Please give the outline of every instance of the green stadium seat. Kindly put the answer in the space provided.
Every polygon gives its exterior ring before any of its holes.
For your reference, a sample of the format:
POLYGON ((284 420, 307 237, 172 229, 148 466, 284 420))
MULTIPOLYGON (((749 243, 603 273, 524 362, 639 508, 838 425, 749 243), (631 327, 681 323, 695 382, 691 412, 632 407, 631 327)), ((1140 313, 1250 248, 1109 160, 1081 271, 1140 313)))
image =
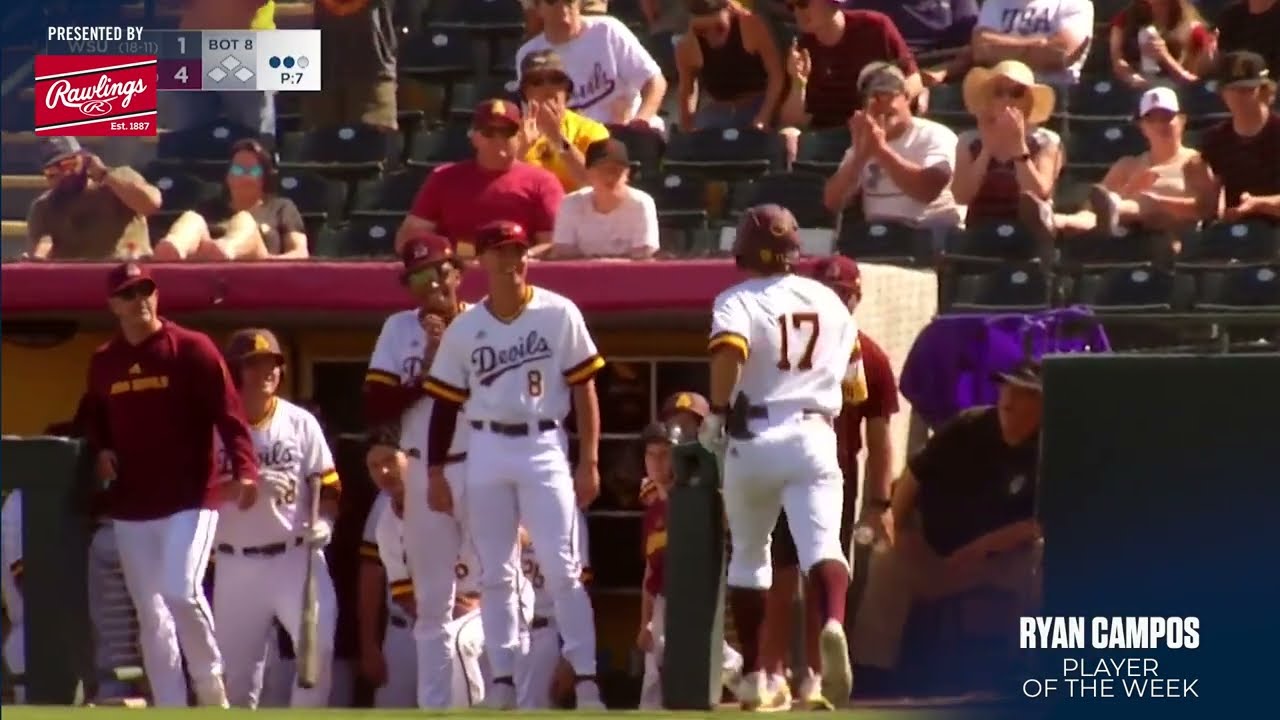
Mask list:
POLYGON ((943 247, 943 260, 946 264, 966 270, 1012 262, 1017 263, 1028 262, 1052 256, 1052 248, 1042 247, 1034 235, 1026 227, 1015 221, 1011 220, 1006 222, 990 222, 974 225, 948 236, 943 247))
POLYGON ((429 27, 433 29, 458 30, 475 33, 511 35, 519 35, 523 32, 524 18, 520 4, 511 0, 436 0, 429 11, 429 27))
POLYGON ((469 134, 470 128, 469 124, 454 122, 440 128, 418 134, 414 137, 408 152, 406 165, 432 168, 447 163, 470 159, 474 153, 469 134))
POLYGON ((496 37, 491 39, 488 45, 488 65, 490 72, 500 76, 505 75, 518 76, 518 69, 515 64, 517 52, 522 44, 523 37, 517 34, 510 36, 496 37))
POLYGON ((143 176, 161 191, 163 212, 177 214, 187 210, 195 209, 203 203, 217 198, 222 192, 222 187, 219 183, 211 182, 190 174, 173 171, 171 167, 154 165, 144 169, 143 176))
POLYGON ((977 313, 1006 312, 1034 312, 1048 308, 1049 286, 1047 278, 1037 267, 1003 267, 986 273, 960 275, 954 283, 954 295, 950 303, 944 303, 948 312, 977 313))
POLYGON ((1146 143, 1133 120, 1083 120, 1075 117, 1071 122, 1066 151, 1066 160, 1072 167, 1083 167, 1108 168, 1122 156, 1139 154, 1145 150, 1146 143))
POLYGON ((934 233, 930 230, 911 227, 903 224, 886 222, 869 222, 848 214, 841 220, 836 239, 836 248, 839 253, 866 262, 909 267, 930 265, 936 254, 934 248, 934 233))
POLYGON ((1079 83, 1071 87, 1068 93, 1067 107, 1070 118, 1132 118, 1136 114, 1140 93, 1109 76, 1098 78, 1082 78, 1079 83))
POLYGON ((791 167, 797 171, 817 173, 828 176, 835 172, 851 144, 850 134, 846 128, 833 128, 804 132, 799 138, 796 158, 791 167))
POLYGON ((1114 237, 1102 229, 1080 234, 1074 234, 1062 237, 1059 246, 1059 263, 1066 268, 1090 270, 1147 266, 1154 264, 1165 266, 1172 264, 1173 256, 1172 244, 1174 239, 1169 233, 1143 230, 1135 227, 1122 227, 1122 236, 1114 237))
POLYGON ((293 201, 305 221, 316 225, 337 222, 343 218, 349 188, 345 182, 324 176, 308 169, 284 165, 279 169, 279 186, 281 195, 293 201))
POLYGON ((475 42, 470 34, 465 31, 434 26, 423 32, 401 40, 398 68, 400 74, 428 82, 451 83, 475 74, 482 66, 478 61, 484 49, 475 42))
POLYGON ((159 135, 157 153, 157 159, 164 161, 192 161, 204 164, 218 164, 225 172, 225 166, 229 164, 232 146, 238 141, 249 138, 258 140, 270 149, 274 143, 272 139, 260 137, 258 131, 223 120, 216 120, 204 125, 180 131, 167 132, 159 135))
POLYGON ((1280 313, 1280 262, 1266 265, 1240 267, 1222 271, 1205 273, 1200 276, 1195 304, 1195 310, 1210 312, 1257 312, 1275 314, 1280 313))
POLYGON ((698 174, 714 179, 729 180, 757 177, 784 166, 785 148, 782 139, 777 133, 752 129, 709 129, 687 133, 673 133, 668 142, 663 168, 685 173, 698 174))
POLYGON ((653 196, 657 209, 659 225, 663 228, 686 230, 706 228, 708 224, 707 199, 707 189, 705 181, 700 178, 671 173, 643 178, 635 183, 637 187, 653 196))
POLYGON ((353 197, 351 217, 388 217, 401 218, 407 213, 417 193, 423 185, 430 171, 427 167, 420 165, 411 165, 404 169, 375 178, 360 181, 356 186, 353 197))
POLYGON ((800 228, 835 228, 835 215, 823 204, 823 190, 826 180, 822 175, 800 172, 786 173, 770 173, 753 180, 745 181, 735 186, 732 193, 733 217, 737 217, 748 208, 760 204, 773 203, 789 209, 796 218, 800 228))
POLYGON ((452 86, 447 105, 448 121, 469 123, 477 105, 488 99, 501 99, 519 103, 521 99, 514 75, 489 78, 476 83, 458 83, 452 86))
POLYGON ((1272 221, 1258 219, 1239 222, 1219 222, 1208 225, 1199 233, 1185 238, 1179 264, 1188 267, 1209 268, 1240 263, 1270 262, 1280 258, 1280 224, 1272 221))
POLYGON ((3 210, 1 220, 20 220, 25 221, 30 207, 34 201, 48 190, 47 180, 41 175, 5 175, 2 180, 3 188, 0 192, 0 204, 3 210))
POLYGON ((388 257, 394 255, 394 239, 400 224, 400 219, 388 217, 354 217, 344 226, 324 228, 316 241, 317 248, 322 250, 325 256, 346 257, 388 257))
POLYGON ((1071 302, 1090 306, 1099 313, 1148 313, 1171 312, 1185 307, 1185 302, 1190 296, 1191 278, 1187 276, 1176 276, 1172 271, 1149 268, 1136 267, 1132 268, 1115 268, 1101 272, 1085 274, 1075 279, 1069 297, 1071 302), (1178 287, 1183 287, 1183 292, 1179 294, 1178 287))
POLYGON ((311 131, 286 134, 282 142, 281 161, 328 175, 346 177, 367 177, 378 174, 383 168, 397 163, 403 150, 403 137, 398 133, 386 133, 375 127, 363 125, 353 125, 315 129, 311 131))
MULTIPOLYGON (((647 127, 639 128, 626 125, 607 125, 610 136, 622 142, 627 148, 629 157, 633 165, 638 164, 640 176, 647 177, 659 172, 662 166, 663 156, 667 146, 661 134, 647 127)), ((672 171, 682 176, 687 176, 691 174, 680 169, 671 168, 672 171)))

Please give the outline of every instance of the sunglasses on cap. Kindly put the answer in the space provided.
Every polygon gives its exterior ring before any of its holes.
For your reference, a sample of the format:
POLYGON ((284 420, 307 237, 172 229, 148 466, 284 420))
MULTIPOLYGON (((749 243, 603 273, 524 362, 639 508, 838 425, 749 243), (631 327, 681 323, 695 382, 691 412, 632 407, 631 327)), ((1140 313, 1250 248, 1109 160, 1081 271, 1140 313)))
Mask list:
POLYGON ((513 137, 517 134, 517 128, 509 126, 502 126, 491 125, 477 128, 476 132, 486 138, 498 138, 509 139, 513 137))
POLYGON ((259 165, 255 165, 247 166, 233 163, 230 167, 230 174, 234 176, 241 177, 246 176, 254 178, 260 178, 263 174, 263 168, 259 165))
POLYGON ((142 281, 121 290, 112 296, 124 300, 131 300, 149 297, 155 292, 156 287, 153 281, 142 281))
POLYGON ((52 177, 59 174, 74 172, 80 167, 81 159, 77 156, 73 155, 55 161, 47 165, 43 169, 43 173, 45 177, 52 177))
POLYGON ((439 285, 444 277, 444 274, 441 267, 433 266, 419 270, 408 275, 405 281, 408 286, 413 289, 431 288, 439 285))

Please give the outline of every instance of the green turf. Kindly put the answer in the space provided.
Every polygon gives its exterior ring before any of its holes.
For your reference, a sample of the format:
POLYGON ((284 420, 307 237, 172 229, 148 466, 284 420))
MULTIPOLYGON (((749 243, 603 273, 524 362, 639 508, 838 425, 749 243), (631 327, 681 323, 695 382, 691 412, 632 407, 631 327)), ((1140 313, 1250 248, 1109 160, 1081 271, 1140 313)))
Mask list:
MULTIPOLYGON (((317 709, 266 709, 258 711, 198 709, 150 709, 143 711, 112 707, 84 708, 58 707, 30 707, 8 706, 4 712, 5 720, 60 720, 69 716, 78 716, 90 720, 192 720, 205 717, 230 718, 243 714, 256 720, 304 720, 318 715, 328 718, 356 718, 464 717, 470 720, 511 719, 514 713, 496 713, 466 710, 443 713, 427 713, 417 710, 317 709)), ((719 718, 759 716, 736 711, 717 711, 713 713, 695 713, 620 711, 586 713, 555 711, 536 712, 522 711, 519 715, 559 716, 585 720, 608 720, 614 718, 633 720, 674 717, 694 718, 713 716, 719 718)), ((954 710, 936 709, 858 709, 837 713, 842 720, 946 720, 957 717, 954 710)))

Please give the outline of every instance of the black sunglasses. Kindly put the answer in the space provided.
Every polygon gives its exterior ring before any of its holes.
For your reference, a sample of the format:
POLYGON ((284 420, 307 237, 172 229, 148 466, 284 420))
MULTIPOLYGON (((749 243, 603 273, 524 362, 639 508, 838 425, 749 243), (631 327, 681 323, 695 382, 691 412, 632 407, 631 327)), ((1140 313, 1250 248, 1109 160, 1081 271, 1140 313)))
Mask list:
POLYGON ((125 288, 114 294, 114 297, 124 300, 131 300, 149 297, 155 292, 156 288, 155 283, 148 281, 144 281, 125 288))

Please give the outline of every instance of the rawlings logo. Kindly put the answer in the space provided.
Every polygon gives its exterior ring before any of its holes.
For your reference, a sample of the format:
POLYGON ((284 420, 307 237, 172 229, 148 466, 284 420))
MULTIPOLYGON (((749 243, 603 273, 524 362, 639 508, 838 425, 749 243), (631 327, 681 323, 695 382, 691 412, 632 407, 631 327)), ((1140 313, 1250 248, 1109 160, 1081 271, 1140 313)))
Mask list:
POLYGON ((121 109, 128 109, 134 96, 147 92, 148 86, 140 78, 122 82, 113 82, 107 74, 99 75, 96 85, 74 87, 69 79, 63 78, 50 83, 45 99, 45 107, 52 109, 62 106, 77 109, 88 116, 102 116, 112 111, 114 101, 119 100, 121 109))

